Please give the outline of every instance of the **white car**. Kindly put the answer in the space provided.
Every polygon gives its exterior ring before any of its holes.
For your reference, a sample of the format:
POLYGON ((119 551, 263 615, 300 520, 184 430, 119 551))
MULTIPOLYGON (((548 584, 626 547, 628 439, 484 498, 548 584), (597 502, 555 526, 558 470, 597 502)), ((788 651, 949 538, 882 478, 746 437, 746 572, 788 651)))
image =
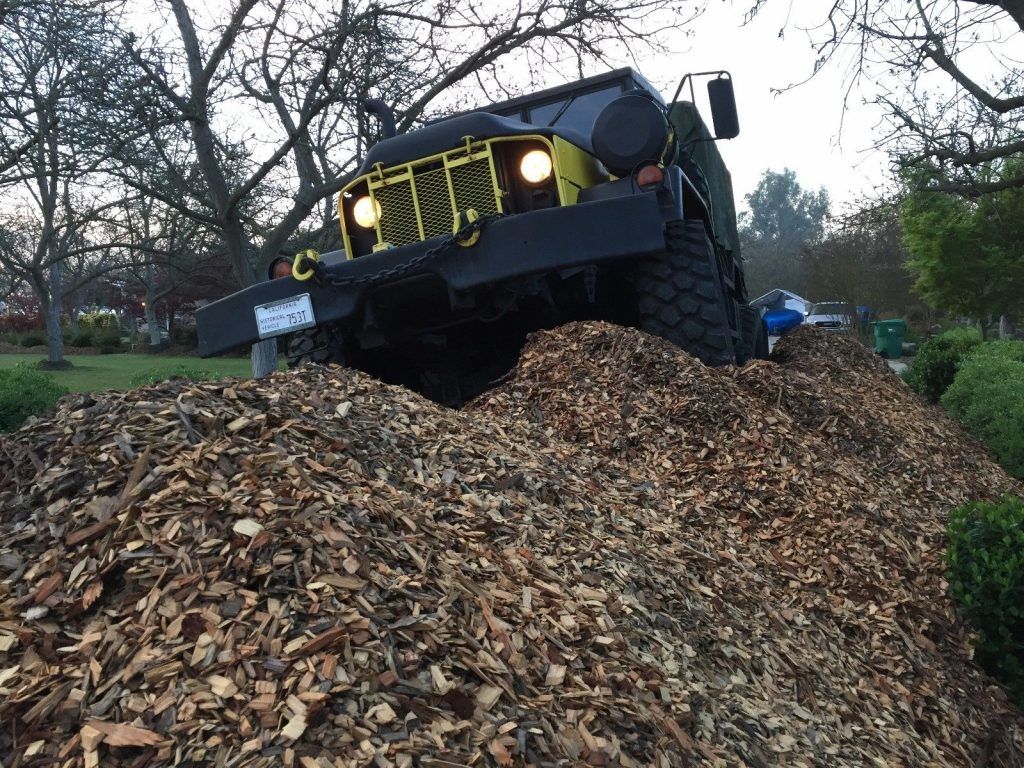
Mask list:
POLYGON ((816 327, 828 332, 848 332, 853 326, 851 308, 848 303, 836 301, 814 303, 805 314, 804 324, 816 327))

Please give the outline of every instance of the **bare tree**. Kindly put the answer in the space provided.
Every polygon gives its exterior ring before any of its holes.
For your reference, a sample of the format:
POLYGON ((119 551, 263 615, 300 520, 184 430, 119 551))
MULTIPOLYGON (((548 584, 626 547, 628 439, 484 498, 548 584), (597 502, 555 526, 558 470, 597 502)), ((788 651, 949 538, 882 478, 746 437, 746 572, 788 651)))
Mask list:
MULTIPOLYGON (((903 233, 899 216, 901 199, 899 193, 890 193, 880 199, 856 201, 843 213, 834 217, 830 228, 820 240, 805 247, 803 260, 806 268, 808 294, 822 300, 844 301, 851 306, 851 316, 856 316, 856 307, 868 307, 871 314, 884 316, 894 314, 927 325, 929 317, 926 307, 913 294, 913 278, 906 264, 909 255, 903 243, 903 233)), ((866 335, 870 327, 858 321, 857 326, 862 335, 866 335)))
POLYGON ((95 125, 105 117, 104 105, 120 70, 113 55, 117 45, 107 16, 92 8, 53 1, 6 7, 0 26, 0 146, 6 159, 0 166, 0 188, 7 204, 0 264, 31 287, 43 308, 49 347, 49 364, 55 367, 64 364, 61 311, 63 297, 97 272, 110 268, 111 243, 99 243, 90 236, 114 205, 107 201, 94 175, 107 150, 96 141, 95 125), (64 262, 77 258, 80 276, 69 284, 64 262))
MULTIPOLYGON (((162 340, 158 312, 159 303, 188 294, 204 293, 212 284, 223 290, 223 276, 218 281, 217 274, 222 273, 223 255, 213 247, 211 234, 193 219, 151 197, 139 196, 126 199, 119 217, 121 225, 126 228, 132 247, 127 249, 125 267, 119 271, 127 285, 141 289, 151 348, 161 346, 162 340), (190 288, 190 283, 201 286, 190 288)), ((167 307, 168 332, 172 323, 173 309, 167 307)))
MULTIPOLYGON (((886 110, 888 129, 880 141, 904 167, 925 163, 943 171, 932 178, 931 189, 972 196, 1024 186, 1024 172, 992 179, 991 167, 1024 152, 1024 76, 1019 45, 1024 26, 1024 0, 834 0, 826 5, 821 25, 811 31, 816 51, 815 71, 854 52, 850 84, 869 78, 881 92, 878 100, 886 110)), ((769 0, 755 0, 748 16, 754 16, 769 0)))
MULTIPOLYGON (((454 1, 394 0, 387 2, 342 2, 327 9, 309 0, 239 0, 219 19, 196 22, 201 11, 182 0, 165 0, 177 32, 175 39, 126 39, 125 46, 150 83, 149 108, 134 111, 160 121, 161 131, 174 124, 185 124, 201 174, 205 206, 195 213, 216 227, 238 280, 245 285, 264 279, 267 265, 312 214, 324 225, 334 217, 331 198, 348 182, 375 130, 362 109, 368 95, 381 97, 398 108, 400 130, 408 130, 451 89, 468 82, 497 89, 507 84, 498 66, 515 53, 526 62, 520 84, 529 85, 543 66, 582 68, 585 62, 627 53, 630 46, 656 41, 658 33, 684 23, 675 4, 664 0, 592 0, 588 2, 531 1, 518 3, 513 10, 485 10, 454 1), (252 204, 258 196, 269 202, 266 206, 252 204)), ((276 364, 276 346, 272 340, 253 347, 254 375, 264 375, 276 364)), ((148 190, 173 206, 176 197, 158 189, 148 190)))

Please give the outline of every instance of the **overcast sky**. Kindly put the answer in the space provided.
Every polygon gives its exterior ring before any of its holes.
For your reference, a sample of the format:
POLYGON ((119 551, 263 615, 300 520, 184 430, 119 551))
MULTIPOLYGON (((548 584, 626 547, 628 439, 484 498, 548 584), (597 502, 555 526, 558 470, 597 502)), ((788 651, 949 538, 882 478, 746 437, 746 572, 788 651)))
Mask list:
MULTIPOLYGON (((794 0, 773 0, 746 26, 742 17, 754 0, 707 0, 707 10, 671 42, 672 53, 661 56, 640 52, 636 67, 670 99, 681 76, 687 72, 724 69, 733 73, 741 130, 739 138, 718 143, 732 175, 737 206, 743 208, 743 197, 753 189, 765 169, 793 168, 804 188, 827 187, 834 202, 840 205, 885 184, 889 176, 885 154, 872 149, 879 112, 873 107, 862 105, 862 93, 852 93, 845 115, 842 106, 845 72, 842 66, 830 66, 804 84, 777 95, 771 91, 808 79, 815 54, 801 28, 821 21, 824 4, 794 0), (788 27, 785 37, 778 36, 781 27, 788 27)), ((144 0, 129 18, 138 33, 174 34, 164 9, 155 15, 149 1, 144 0)), ((224 17, 231 0, 210 0, 206 3, 191 1, 193 9, 205 8, 215 17, 224 17)), ((575 80, 576 72, 548 72, 543 78, 547 86, 575 80)), ((698 84, 698 104, 705 91, 703 82, 698 84)), ((709 125, 711 117, 704 104, 701 109, 709 125)), ((484 3, 503 3, 508 0, 480 0, 484 3)))
POLYGON ((657 62, 640 61, 641 71, 660 85, 690 71, 726 69, 734 76, 741 131, 735 140, 718 142, 731 173, 738 205, 742 206, 743 196, 752 190, 765 169, 792 168, 803 187, 826 186, 835 202, 848 201, 885 183, 888 177, 886 155, 872 148, 880 112, 872 106, 863 106, 863 92, 853 93, 844 119, 842 104, 845 73, 842 66, 828 66, 808 82, 778 95, 771 91, 807 79, 815 57, 806 34, 796 28, 820 21, 824 4, 779 1, 768 4, 751 24, 742 27, 743 11, 752 4, 749 0, 709 0, 707 12, 692 25, 693 34, 674 46, 681 51, 657 62), (785 24, 787 11, 793 13, 784 39, 777 35, 785 24))

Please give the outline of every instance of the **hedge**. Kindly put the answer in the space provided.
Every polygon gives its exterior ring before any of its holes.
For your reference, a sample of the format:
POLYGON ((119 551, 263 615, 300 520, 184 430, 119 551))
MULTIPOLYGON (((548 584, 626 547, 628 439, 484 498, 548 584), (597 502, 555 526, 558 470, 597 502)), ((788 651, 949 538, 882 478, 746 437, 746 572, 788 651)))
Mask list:
POLYGON ((1024 502, 1014 497, 1005 497, 1000 503, 978 502, 954 510, 948 527, 949 547, 947 554, 948 572, 951 594, 961 615, 968 620, 975 632, 976 658, 983 668, 1003 683, 1019 706, 1024 706, 1024 502))
POLYGON ((952 384, 942 397, 941 403, 969 432, 987 445, 994 453, 1000 464, 1010 473, 1019 478, 1024 478, 1024 362, 997 353, 991 354, 973 354, 962 362, 952 384))
POLYGON ((50 376, 27 364, 23 363, 12 368, 0 370, 0 431, 8 431, 17 427, 29 416, 41 414, 53 406, 59 398, 68 392, 50 376))
POLYGON ((937 402, 952 383, 963 359, 981 343, 979 335, 966 329, 957 329, 943 334, 921 345, 904 379, 912 389, 933 402, 937 402))

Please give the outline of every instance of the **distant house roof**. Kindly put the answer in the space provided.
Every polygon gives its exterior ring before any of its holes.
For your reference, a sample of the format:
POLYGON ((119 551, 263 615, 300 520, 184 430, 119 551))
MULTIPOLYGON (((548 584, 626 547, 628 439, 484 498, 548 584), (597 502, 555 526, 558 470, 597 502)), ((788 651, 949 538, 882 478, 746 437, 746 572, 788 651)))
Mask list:
POLYGON ((749 302, 751 306, 758 307, 773 308, 792 307, 790 303, 798 303, 804 306, 814 303, 790 291, 779 288, 777 288, 749 302))

